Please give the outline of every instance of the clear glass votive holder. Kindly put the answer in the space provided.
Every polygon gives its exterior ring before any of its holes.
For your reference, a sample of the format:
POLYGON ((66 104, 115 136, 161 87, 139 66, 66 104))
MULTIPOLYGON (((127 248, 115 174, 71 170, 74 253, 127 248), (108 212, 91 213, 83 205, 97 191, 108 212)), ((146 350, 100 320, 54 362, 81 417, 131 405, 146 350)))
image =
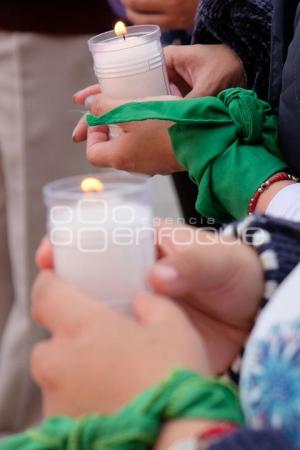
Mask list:
POLYGON ((95 36, 88 41, 88 45, 93 57, 95 74, 99 82, 101 89, 105 94, 120 98, 141 98, 151 96, 155 96, 166 95, 170 93, 169 84, 166 69, 163 49, 161 42, 161 31, 159 27, 155 25, 144 25, 142 26, 131 26, 127 28, 127 32, 125 36, 116 36, 115 32, 111 31, 95 36))
MULTIPOLYGON (((157 96, 168 95, 170 91, 165 62, 163 48, 161 42, 161 32, 160 27, 154 25, 144 25, 140 26, 132 26, 127 28, 126 36, 117 36, 113 30, 96 36, 90 39, 88 43, 89 48, 93 56, 94 64, 94 71, 99 83, 102 92, 113 97, 133 99, 157 96)), ((110 125, 110 137, 113 139, 118 137, 121 132, 120 128, 116 125, 110 125)))
POLYGON ((43 191, 44 199, 47 209, 47 223, 48 235, 53 248, 55 272, 64 280, 74 284, 101 301, 120 312, 129 314, 132 300, 136 293, 146 289, 146 276, 155 259, 152 201, 148 177, 141 175, 134 175, 119 171, 105 170, 98 175, 83 175, 55 181, 45 186, 43 191))

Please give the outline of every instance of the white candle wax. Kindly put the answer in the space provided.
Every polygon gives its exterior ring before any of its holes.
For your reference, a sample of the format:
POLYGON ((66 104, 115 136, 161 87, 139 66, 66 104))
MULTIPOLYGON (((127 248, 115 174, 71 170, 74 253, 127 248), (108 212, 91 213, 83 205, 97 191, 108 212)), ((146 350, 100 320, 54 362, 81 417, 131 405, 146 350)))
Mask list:
POLYGON ((121 37, 115 37, 113 32, 97 36, 89 41, 89 45, 94 57, 94 64, 95 72, 103 92, 114 97, 127 98, 134 98, 165 95, 169 94, 169 87, 166 72, 162 47, 160 41, 160 32, 159 27, 149 25, 142 27, 129 27, 125 40, 121 37))
MULTIPOLYGON (((148 209, 139 204, 127 204, 126 208, 134 213, 128 224, 115 223, 121 221, 112 219, 117 209, 111 206, 107 211, 107 219, 104 224, 84 224, 78 220, 79 212, 79 206, 72 208, 70 214, 76 220, 69 224, 69 230, 72 234, 61 231, 57 229, 57 213, 55 219, 55 228, 52 223, 52 240, 54 244, 54 259, 56 273, 64 280, 75 284, 92 295, 120 312, 129 313, 132 299, 136 293, 146 289, 146 275, 154 261, 153 234, 150 229, 151 223, 148 209), (65 245, 55 245, 55 242, 65 242, 65 245)), ((92 216, 104 215, 96 204, 81 208, 81 215, 87 223, 92 216)), ((126 212, 123 220, 127 222, 126 212)))
POLYGON ((55 270, 58 275, 66 281, 74 284, 111 307, 123 313, 130 313, 131 302, 135 294, 146 289, 146 277, 155 257, 154 253, 152 211, 150 206, 134 199, 127 200, 117 195, 102 199, 100 191, 97 199, 93 195, 82 193, 78 200, 62 202, 51 201, 48 217, 48 227, 50 240, 53 246, 55 270))

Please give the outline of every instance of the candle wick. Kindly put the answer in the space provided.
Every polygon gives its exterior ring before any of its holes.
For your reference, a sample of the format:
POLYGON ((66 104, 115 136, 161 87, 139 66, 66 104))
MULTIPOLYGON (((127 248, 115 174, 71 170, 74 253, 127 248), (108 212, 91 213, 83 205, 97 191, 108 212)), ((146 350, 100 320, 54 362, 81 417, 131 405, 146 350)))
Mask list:
POLYGON ((124 33, 123 36, 124 42, 126 39, 126 37, 124 33))

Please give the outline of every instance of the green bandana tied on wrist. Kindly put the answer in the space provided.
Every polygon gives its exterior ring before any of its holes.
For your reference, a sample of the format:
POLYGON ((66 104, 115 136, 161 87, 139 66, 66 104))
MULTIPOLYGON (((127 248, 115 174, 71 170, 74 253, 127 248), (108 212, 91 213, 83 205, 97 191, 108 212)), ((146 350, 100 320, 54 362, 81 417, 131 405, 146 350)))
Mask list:
POLYGON ((18 435, 0 443, 0 450, 140 450, 148 450, 152 449, 158 437, 163 423, 178 419, 199 418, 205 420, 231 422, 238 425, 243 425, 243 416, 241 410, 236 387, 229 383, 213 379, 206 379, 195 373, 183 370, 177 370, 167 380, 155 387, 148 389, 131 403, 112 416, 93 416, 76 420, 64 417, 53 418, 45 421, 41 428, 30 430, 26 433, 18 435))
POLYGON ((199 191, 196 206, 198 211, 206 217, 213 218, 220 223, 242 218, 247 215, 249 202, 261 184, 277 172, 287 169, 287 165, 282 160, 282 156, 277 145, 277 122, 269 104, 258 99, 255 92, 233 87, 222 92, 216 97, 209 97, 169 101, 136 102, 123 105, 100 117, 87 115, 88 126, 116 124, 151 119, 168 120, 176 123, 169 130, 172 143, 177 159, 187 170, 192 180, 197 184, 199 191))

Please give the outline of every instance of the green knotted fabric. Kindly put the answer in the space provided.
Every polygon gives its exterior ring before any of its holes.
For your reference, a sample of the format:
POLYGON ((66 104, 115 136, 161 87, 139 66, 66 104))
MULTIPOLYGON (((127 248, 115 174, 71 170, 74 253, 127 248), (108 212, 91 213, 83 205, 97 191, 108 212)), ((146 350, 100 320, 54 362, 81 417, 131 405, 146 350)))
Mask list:
POLYGON ((236 388, 233 384, 213 379, 207 379, 195 373, 183 370, 175 371, 166 381, 148 390, 138 397, 130 404, 111 416, 98 416, 88 417, 77 420, 64 417, 53 418, 46 421, 41 427, 16 436, 0 443, 0 450, 151 450, 158 438, 163 423, 178 419, 197 418, 215 421, 224 421, 242 425, 243 417, 236 388))
POLYGON ((100 117, 89 115, 87 119, 89 126, 116 124, 151 119, 168 120, 176 123, 169 130, 172 143, 177 159, 187 170, 191 178, 197 185, 199 190, 196 207, 201 214, 222 223, 247 216, 249 202, 261 184, 276 173, 287 169, 287 165, 283 160, 277 144, 277 121, 268 103, 260 100, 254 92, 238 88, 233 88, 221 92, 218 96, 170 101, 157 101, 128 103, 115 109, 100 117))

